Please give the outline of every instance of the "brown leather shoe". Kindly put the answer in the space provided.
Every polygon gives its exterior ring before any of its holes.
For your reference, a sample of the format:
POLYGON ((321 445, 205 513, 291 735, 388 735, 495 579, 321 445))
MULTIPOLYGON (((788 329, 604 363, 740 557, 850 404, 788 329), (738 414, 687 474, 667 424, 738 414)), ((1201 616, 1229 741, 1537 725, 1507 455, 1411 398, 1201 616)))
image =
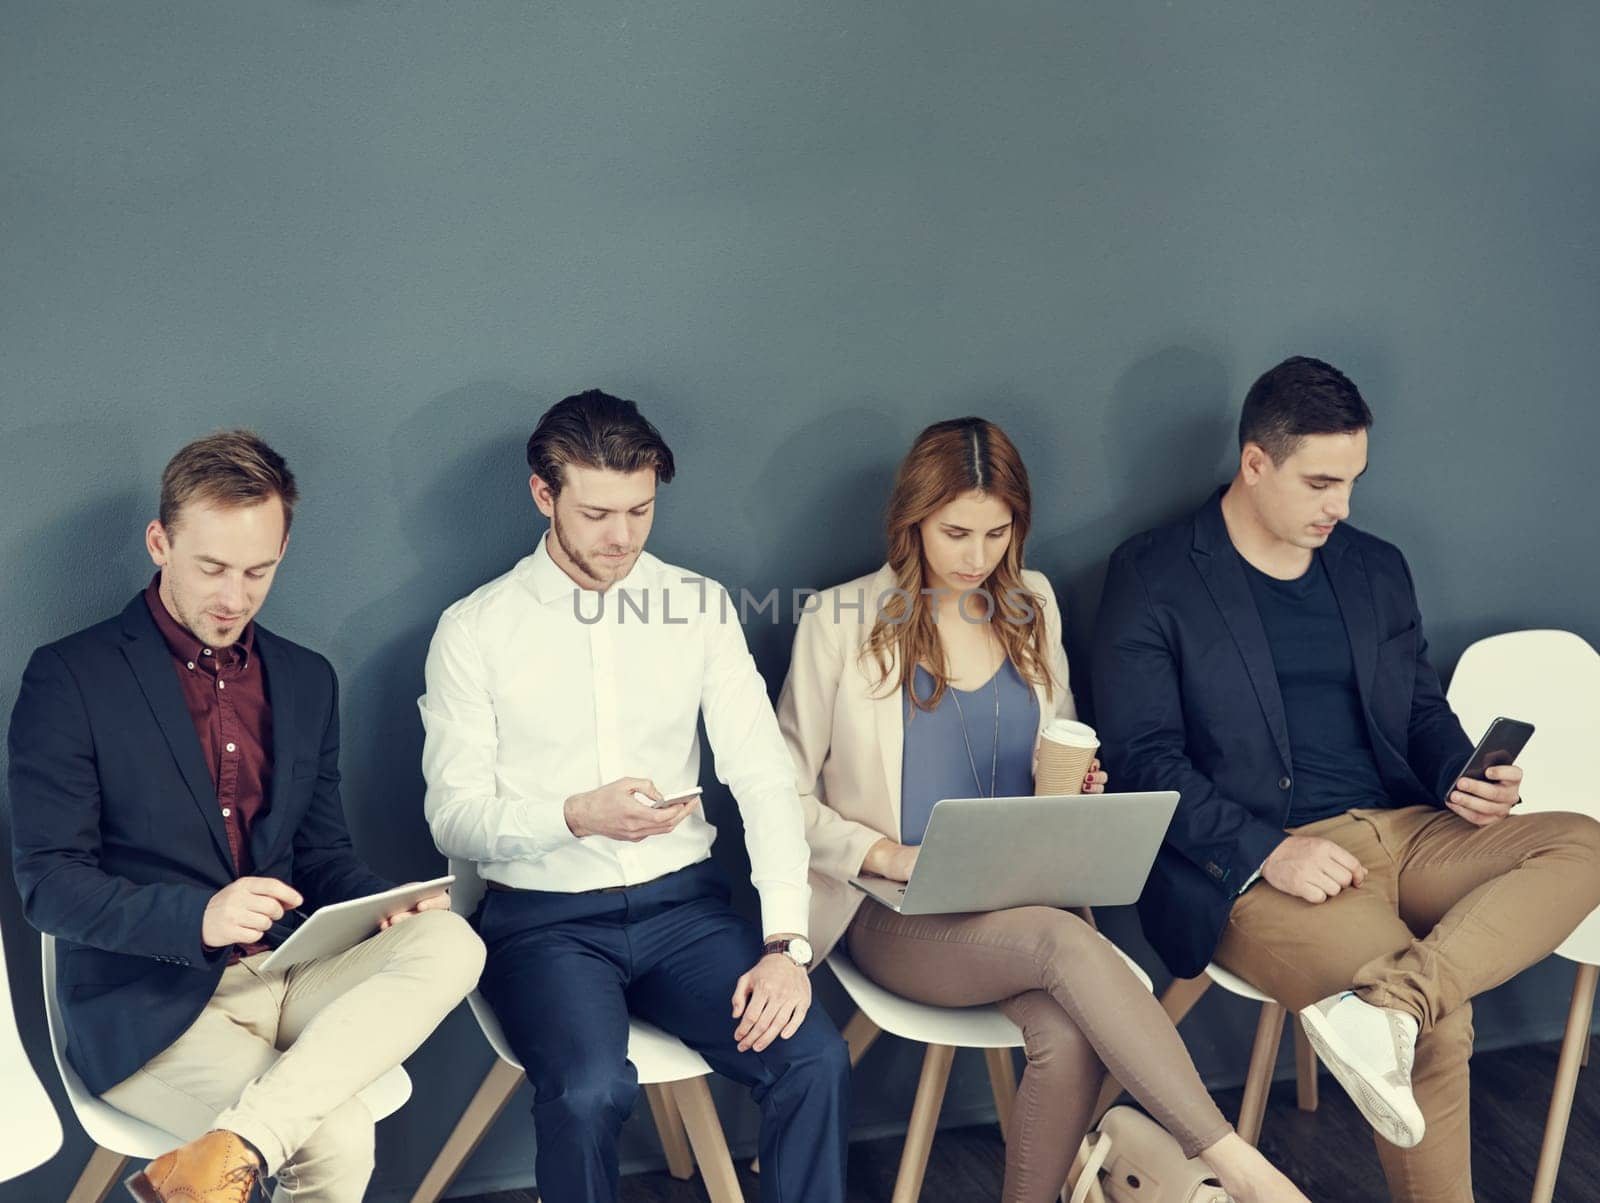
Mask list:
POLYGON ((124 1180, 128 1190, 139 1203, 249 1203, 261 1175, 261 1168, 256 1156, 241 1138, 229 1131, 214 1130, 193 1141, 160 1157, 124 1180))

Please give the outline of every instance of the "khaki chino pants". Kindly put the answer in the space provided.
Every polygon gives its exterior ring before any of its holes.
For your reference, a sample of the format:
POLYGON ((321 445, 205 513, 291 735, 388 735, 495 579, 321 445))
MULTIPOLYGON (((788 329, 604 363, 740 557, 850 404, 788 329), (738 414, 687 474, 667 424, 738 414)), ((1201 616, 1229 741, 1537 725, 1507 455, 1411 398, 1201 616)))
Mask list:
POLYGON ((1426 1136, 1414 1149, 1402 1150, 1379 1138, 1378 1151, 1393 1198, 1404 1203, 1472 1203, 1468 1063, 1473 1045, 1470 999, 1544 958, 1600 903, 1600 825, 1581 815, 1561 813, 1518 814, 1481 829, 1446 810, 1418 806, 1396 809, 1361 809, 1291 830, 1291 834, 1328 838, 1357 856, 1369 873, 1364 884, 1316 905, 1257 883, 1236 902, 1213 959, 1294 1011, 1342 990, 1354 988, 1366 1002, 1411 1013, 1421 1024, 1413 1074, 1413 1090, 1426 1122, 1426 1136))
POLYGON ((190 1141, 215 1127, 235 1132, 255 1146, 278 1181, 277 1203, 360 1203, 373 1170, 373 1118, 356 1094, 406 1059, 477 982, 485 959, 482 943, 464 919, 448 911, 426 911, 393 926, 340 955, 269 972, 259 968, 267 952, 228 966, 211 1001, 184 1034, 130 1077, 103 1093, 107 1103, 190 1141))

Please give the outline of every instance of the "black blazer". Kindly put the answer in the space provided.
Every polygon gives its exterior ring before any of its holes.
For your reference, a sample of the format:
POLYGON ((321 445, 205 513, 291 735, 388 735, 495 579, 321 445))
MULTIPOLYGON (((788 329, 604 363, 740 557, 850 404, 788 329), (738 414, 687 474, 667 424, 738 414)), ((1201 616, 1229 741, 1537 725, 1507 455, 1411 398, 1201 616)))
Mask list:
MULTIPOLYGON (((1096 722, 1107 767, 1118 790, 1179 790, 1180 802, 1138 906, 1145 934, 1174 975, 1195 977, 1210 961, 1238 891, 1282 839, 1295 787, 1287 725, 1269 646, 1243 568, 1223 522, 1220 491, 1190 519, 1128 539, 1111 557, 1094 639, 1092 670, 1096 722)), ((1381 778, 1394 805, 1441 805, 1472 748, 1430 665, 1412 579, 1399 549, 1341 522, 1324 545, 1323 557, 1348 632, 1365 719, 1381 778)))
MULTIPOLYGON (((202 915, 209 899, 235 877, 220 807, 167 647, 141 593, 116 617, 37 650, 26 668, 9 735, 14 867, 25 914, 33 926, 58 938, 58 992, 71 1060, 90 1090, 99 1093, 125 1079, 182 1034, 210 1000, 231 949, 208 951, 201 944, 202 915)), ((322 657, 257 626, 254 647, 264 671, 274 728, 270 805, 254 824, 250 844, 256 874, 286 880, 306 897, 305 910, 390 887, 353 854, 339 798, 337 681, 330 664, 322 657)))

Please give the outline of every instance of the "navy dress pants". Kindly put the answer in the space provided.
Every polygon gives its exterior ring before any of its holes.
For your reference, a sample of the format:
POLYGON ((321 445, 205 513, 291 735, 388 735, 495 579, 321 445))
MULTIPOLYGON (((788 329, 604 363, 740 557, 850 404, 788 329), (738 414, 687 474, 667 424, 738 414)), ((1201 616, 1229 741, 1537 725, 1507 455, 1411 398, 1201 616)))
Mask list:
POLYGON ((776 1039, 763 1052, 737 1051, 731 1014, 734 985, 762 956, 758 928, 731 910, 726 877, 710 860, 624 891, 577 894, 489 890, 473 920, 489 951, 480 986, 535 1089, 536 1176, 541 1197, 553 1203, 610 1203, 618 1197, 617 1136, 639 1093, 636 1070, 626 1057, 630 1013, 672 1034, 699 1052, 715 1070, 750 1087, 761 1112, 760 1146, 762 1199, 770 1203, 843 1203, 849 1096, 847 1048, 827 1014, 814 1005, 790 1040, 776 1039))

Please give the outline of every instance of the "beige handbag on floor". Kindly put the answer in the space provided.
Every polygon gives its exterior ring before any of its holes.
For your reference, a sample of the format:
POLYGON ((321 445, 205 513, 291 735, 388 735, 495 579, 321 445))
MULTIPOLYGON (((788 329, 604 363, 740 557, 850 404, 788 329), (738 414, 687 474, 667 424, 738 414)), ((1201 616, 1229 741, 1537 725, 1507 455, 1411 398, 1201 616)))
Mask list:
POLYGON ((1070 1203, 1090 1201, 1096 1184, 1107 1203, 1232 1203, 1203 1161, 1185 1158, 1176 1140, 1164 1129, 1135 1108, 1120 1105, 1106 1112, 1093 1136, 1090 1151, 1070 1196, 1070 1203))

